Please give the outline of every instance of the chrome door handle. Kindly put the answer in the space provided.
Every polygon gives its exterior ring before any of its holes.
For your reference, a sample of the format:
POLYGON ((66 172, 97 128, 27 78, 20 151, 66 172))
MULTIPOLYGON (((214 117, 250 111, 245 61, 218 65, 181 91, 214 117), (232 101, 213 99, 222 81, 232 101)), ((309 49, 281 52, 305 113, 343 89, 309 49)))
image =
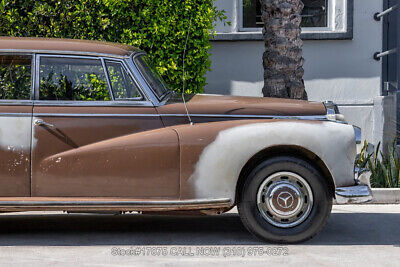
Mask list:
POLYGON ((49 123, 44 122, 42 119, 36 119, 34 122, 35 125, 37 126, 41 126, 54 127, 54 125, 49 123))

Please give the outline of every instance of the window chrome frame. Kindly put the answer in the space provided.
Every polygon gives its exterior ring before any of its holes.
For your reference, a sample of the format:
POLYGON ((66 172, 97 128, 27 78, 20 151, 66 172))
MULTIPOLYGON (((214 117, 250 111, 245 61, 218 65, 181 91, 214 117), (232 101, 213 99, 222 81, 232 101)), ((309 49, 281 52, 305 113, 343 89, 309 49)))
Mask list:
POLYGON ((57 50, 57 53, 35 53, 35 74, 34 93, 33 104, 36 106, 87 106, 91 107, 108 106, 113 106, 130 107, 134 106, 147 107, 153 107, 154 105, 142 88, 137 80, 136 76, 129 66, 129 62, 125 62, 131 57, 126 57, 96 54, 92 55, 81 54, 76 52, 73 54, 68 54, 60 53, 57 50), (102 66, 110 92, 111 96, 111 101, 93 101, 55 100, 39 100, 40 86, 40 59, 43 57, 67 58, 90 59, 96 59, 101 61, 102 66), (143 97, 143 100, 135 101, 137 100, 114 100, 107 70, 105 64, 105 60, 111 60, 120 62, 126 69, 128 73, 137 86, 139 91, 143 97))
POLYGON ((34 100, 33 103, 36 106, 75 106, 96 107, 108 107, 112 106, 125 107, 154 107, 154 105, 148 101, 144 102, 140 101, 67 101, 47 100, 34 100))
POLYGON ((100 57, 110 57, 114 58, 123 59, 131 55, 140 51, 141 50, 130 51, 132 52, 125 56, 120 55, 103 53, 99 52, 95 52, 73 51, 51 50, 20 49, 0 49, 0 53, 4 53, 23 54, 39 54, 60 55, 64 55, 79 56, 100 57))
POLYGON ((103 69, 106 80, 107 81, 108 89, 111 99, 111 101, 114 101, 114 96, 112 91, 111 84, 108 72, 106 68, 106 67, 105 63, 104 58, 101 57, 100 60, 101 60, 101 64, 103 69))

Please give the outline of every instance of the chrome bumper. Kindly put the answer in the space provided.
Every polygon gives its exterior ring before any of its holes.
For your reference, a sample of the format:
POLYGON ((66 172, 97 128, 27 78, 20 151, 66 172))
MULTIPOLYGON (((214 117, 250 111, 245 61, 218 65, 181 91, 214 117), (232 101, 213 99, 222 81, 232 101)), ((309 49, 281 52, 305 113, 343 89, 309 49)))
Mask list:
POLYGON ((371 201, 373 197, 372 192, 370 188, 370 177, 371 173, 364 170, 365 171, 360 171, 356 174, 357 178, 355 179, 356 185, 352 186, 336 188, 335 194, 336 198, 336 204, 354 204, 363 203, 371 201))
POLYGON ((356 186, 342 187, 336 188, 335 194, 336 196, 336 200, 337 204, 355 204, 368 202, 372 200, 373 196, 372 197, 372 192, 368 185, 354 185, 356 186))

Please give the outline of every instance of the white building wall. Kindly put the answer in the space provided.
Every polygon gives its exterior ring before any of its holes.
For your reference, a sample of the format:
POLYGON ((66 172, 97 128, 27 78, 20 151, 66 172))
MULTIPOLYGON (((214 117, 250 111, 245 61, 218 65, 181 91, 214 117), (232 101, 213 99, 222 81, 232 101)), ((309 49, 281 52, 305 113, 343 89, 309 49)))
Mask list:
MULTIPOLYGON (((363 132, 363 138, 371 142, 376 143, 381 140, 384 129, 377 129, 382 124, 375 121, 384 119, 374 115, 374 107, 382 110, 382 105, 374 106, 374 100, 381 95, 381 79, 382 69, 381 62, 373 59, 373 53, 382 50, 382 24, 373 19, 373 13, 382 10, 383 4, 382 0, 354 0, 353 40, 305 40, 303 50, 305 61, 304 67, 305 73, 304 77, 306 90, 310 100, 317 101, 331 100, 337 103, 341 112, 346 116, 349 122, 362 128, 363 132)), ((262 56, 265 44, 261 41, 213 41, 211 55, 212 64, 211 71, 207 75, 207 85, 205 89, 207 93, 242 95, 255 96, 262 96, 263 77, 262 56)), ((220 33, 238 32, 238 0, 217 0, 216 3, 219 9, 225 9, 231 25, 218 24, 216 30, 220 33)), ((375 114, 383 114, 384 112, 375 111, 375 114)))

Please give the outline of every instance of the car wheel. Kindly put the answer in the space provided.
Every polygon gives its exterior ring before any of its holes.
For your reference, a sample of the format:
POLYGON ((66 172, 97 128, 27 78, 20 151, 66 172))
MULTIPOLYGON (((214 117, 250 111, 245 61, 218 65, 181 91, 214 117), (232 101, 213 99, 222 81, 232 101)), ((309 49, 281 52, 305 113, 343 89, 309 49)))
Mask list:
POLYGON ((324 227, 331 212, 332 204, 332 195, 329 190, 327 183, 318 171, 312 165, 305 161, 294 157, 276 157, 264 161, 260 164, 250 173, 245 181, 238 200, 238 209, 240 217, 243 223, 248 230, 257 237, 269 242, 278 243, 296 243, 310 239, 314 236, 324 227))

